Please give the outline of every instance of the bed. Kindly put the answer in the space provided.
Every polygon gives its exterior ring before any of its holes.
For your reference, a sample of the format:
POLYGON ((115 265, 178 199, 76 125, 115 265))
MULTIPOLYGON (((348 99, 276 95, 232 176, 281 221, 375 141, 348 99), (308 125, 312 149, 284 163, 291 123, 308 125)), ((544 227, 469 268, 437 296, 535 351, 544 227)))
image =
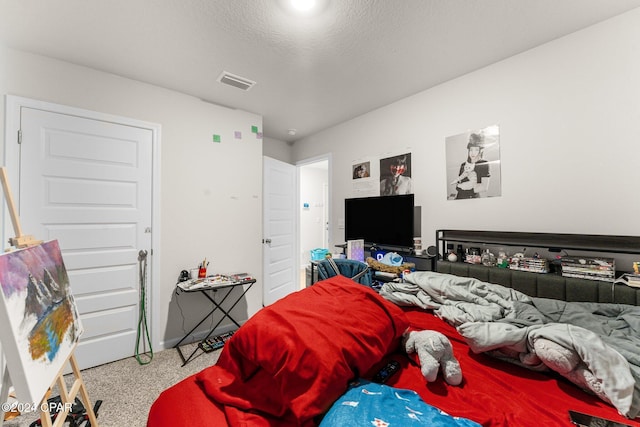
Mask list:
MULTIPOLYGON (((484 426, 570 426, 568 411, 572 410, 611 419, 634 426, 640 426, 640 419, 631 420, 619 414, 615 407, 594 394, 585 391, 564 376, 554 371, 537 371, 496 357, 487 353, 472 351, 468 342, 453 325, 435 315, 435 310, 383 298, 375 291, 341 276, 335 276, 289 296, 263 309, 246 322, 227 343, 215 365, 178 383, 161 393, 150 409, 148 427, 216 425, 249 426, 318 425, 322 416, 345 392, 350 381, 357 378, 369 379, 390 360, 398 361, 401 369, 386 383, 391 387, 415 391, 424 402, 453 416, 471 420, 484 426), (448 336, 465 378, 460 386, 447 385, 441 377, 428 384, 420 371, 419 359, 401 350, 402 333, 408 328, 415 330, 435 330, 448 336)), ((455 263, 438 262, 437 270, 460 278, 469 277, 497 284, 533 297, 553 298, 559 301, 588 301, 604 304, 640 305, 640 290, 603 283, 455 263)))

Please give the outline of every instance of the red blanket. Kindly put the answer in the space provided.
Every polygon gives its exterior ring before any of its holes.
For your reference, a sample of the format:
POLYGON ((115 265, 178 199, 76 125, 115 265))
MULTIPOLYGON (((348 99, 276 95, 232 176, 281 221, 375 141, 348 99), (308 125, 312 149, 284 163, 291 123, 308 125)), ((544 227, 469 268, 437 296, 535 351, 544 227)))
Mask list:
POLYGON ((572 410, 615 420, 634 426, 640 426, 640 421, 631 421, 618 414, 616 410, 595 396, 585 392, 559 375, 548 373, 535 372, 485 355, 472 353, 464 340, 453 327, 432 315, 420 309, 407 309, 405 312, 413 328, 435 330, 443 333, 450 339, 456 356, 461 364, 464 380, 460 387, 449 386, 440 377, 435 383, 426 384, 421 377, 419 367, 414 361, 408 361, 407 356, 393 356, 403 364, 400 374, 390 380, 388 384, 400 388, 408 388, 417 391, 426 402, 442 409, 449 414, 468 418, 488 427, 508 427, 571 426, 567 411, 572 410))
POLYGON ((488 427, 571 426, 568 417, 569 409, 609 418, 640 427, 640 422, 625 420, 610 406, 558 376, 535 372, 483 355, 474 355, 456 330, 431 314, 417 309, 403 310, 381 298, 368 288, 341 277, 335 277, 289 296, 256 314, 227 342, 218 363, 164 391, 152 406, 148 420, 148 427, 179 426, 261 426, 290 425, 313 426, 317 415, 325 411, 346 389, 348 381, 358 375, 368 378, 391 357, 401 363, 401 371, 387 382, 391 386, 416 390, 426 402, 452 415, 469 418, 488 427), (449 337, 462 367, 464 379, 460 387, 449 386, 440 377, 433 383, 426 383, 416 362, 398 350, 399 337, 409 323, 412 328, 437 330, 449 337))
POLYGON ((207 395, 225 405, 225 411, 230 425, 273 426, 292 425, 313 426, 315 417, 325 412, 336 399, 345 392, 349 382, 361 375, 369 375, 373 366, 398 347, 400 339, 408 324, 402 310, 378 295, 375 291, 341 276, 337 276, 290 295, 254 315, 227 343, 216 365, 200 373, 197 378, 207 395))

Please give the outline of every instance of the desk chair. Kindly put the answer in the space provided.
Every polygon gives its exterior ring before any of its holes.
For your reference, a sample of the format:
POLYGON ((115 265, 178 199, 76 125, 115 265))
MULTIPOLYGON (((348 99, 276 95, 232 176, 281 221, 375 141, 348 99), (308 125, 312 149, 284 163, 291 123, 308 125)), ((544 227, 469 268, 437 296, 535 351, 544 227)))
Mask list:
POLYGON ((357 260, 325 258, 324 260, 319 261, 317 266, 318 270, 318 279, 323 280, 338 275, 343 275, 361 284, 371 287, 372 283, 372 276, 371 271, 366 263, 357 260))

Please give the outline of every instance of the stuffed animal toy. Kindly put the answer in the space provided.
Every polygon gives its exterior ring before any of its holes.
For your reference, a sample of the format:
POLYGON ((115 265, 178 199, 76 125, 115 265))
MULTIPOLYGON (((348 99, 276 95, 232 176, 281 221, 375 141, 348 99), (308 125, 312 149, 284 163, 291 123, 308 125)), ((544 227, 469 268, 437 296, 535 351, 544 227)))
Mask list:
POLYGON ((457 180, 452 181, 451 184, 457 184, 461 182, 465 179, 463 178, 469 178, 467 179, 472 180, 472 174, 475 175, 474 168, 475 170, 475 163, 467 162, 466 161, 463 170, 463 172, 455 179, 457 180))
POLYGON ((421 371, 427 382, 432 382, 436 380, 440 368, 446 382, 451 385, 459 385, 462 381, 462 374, 460 365, 457 359, 455 358, 451 344, 447 337, 441 333, 429 330, 417 331, 405 332, 404 337, 405 343, 405 349, 408 354, 417 353, 421 366, 421 371))

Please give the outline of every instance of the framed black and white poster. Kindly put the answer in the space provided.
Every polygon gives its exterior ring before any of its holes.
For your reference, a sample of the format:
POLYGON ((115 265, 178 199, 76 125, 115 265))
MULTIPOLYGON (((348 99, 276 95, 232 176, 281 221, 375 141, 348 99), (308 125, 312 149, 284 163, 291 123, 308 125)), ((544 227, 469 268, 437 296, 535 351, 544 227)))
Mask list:
POLYGON ((380 195, 383 196, 409 194, 413 193, 411 173, 411 153, 406 153, 401 155, 380 159, 380 195))
POLYGON ((499 147, 499 126, 495 125, 447 137, 445 141, 446 146, 447 196, 449 200, 480 198, 501 196, 500 152, 499 147))

